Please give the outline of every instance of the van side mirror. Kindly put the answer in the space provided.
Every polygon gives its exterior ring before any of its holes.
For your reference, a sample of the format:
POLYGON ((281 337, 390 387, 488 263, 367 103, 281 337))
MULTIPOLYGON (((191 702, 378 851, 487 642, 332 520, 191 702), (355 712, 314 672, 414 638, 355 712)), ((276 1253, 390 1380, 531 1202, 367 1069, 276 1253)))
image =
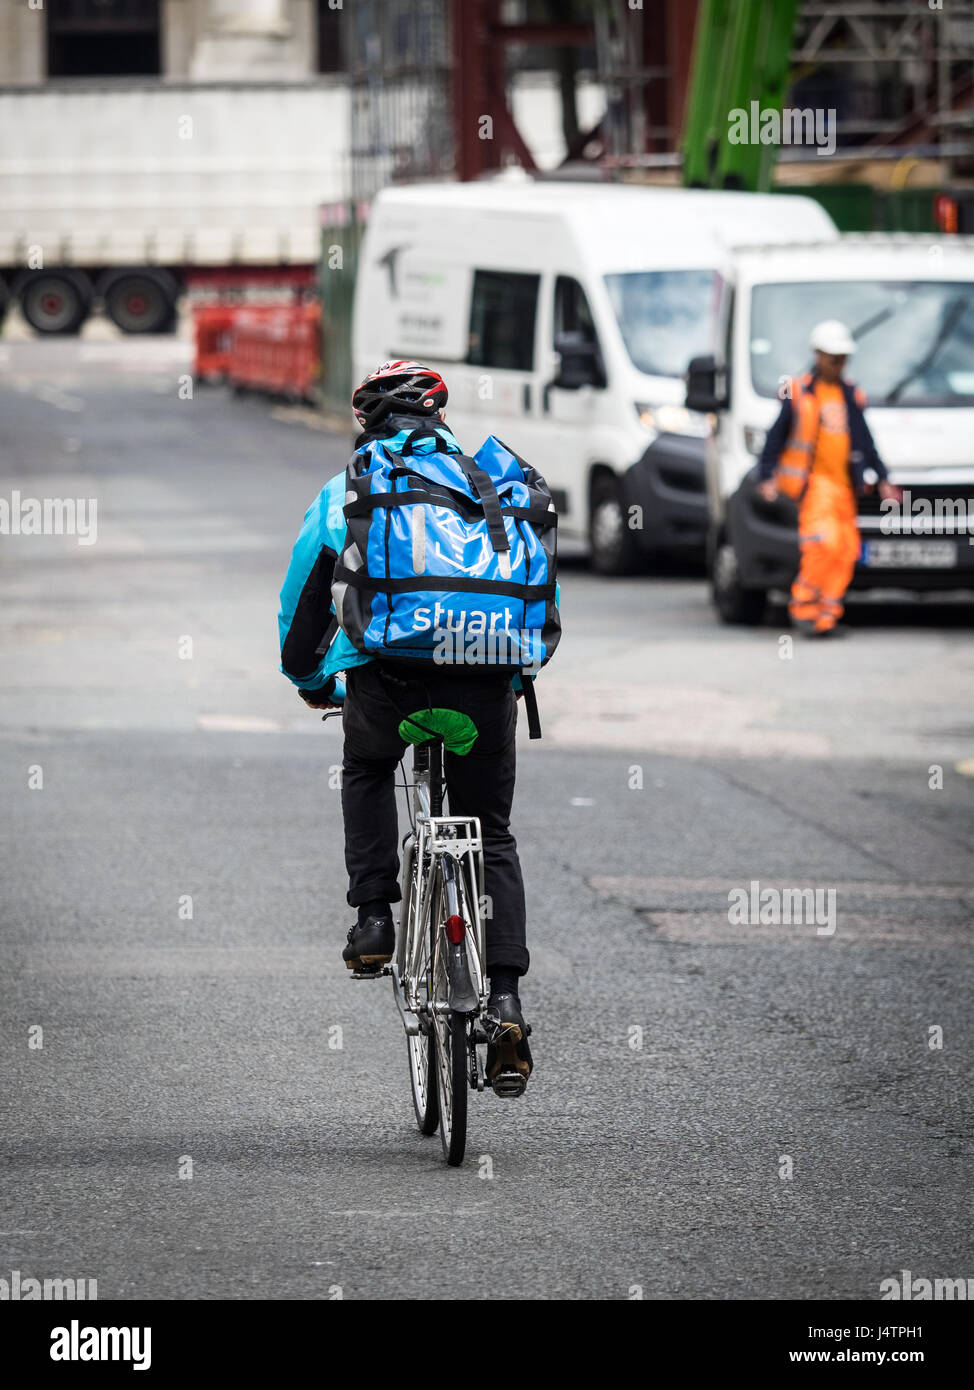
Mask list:
POLYGON ((606 383, 598 346, 579 331, 567 331, 555 335, 554 349, 559 359, 558 373, 554 383, 560 389, 576 389, 588 385, 604 387, 606 383))
POLYGON ((728 405, 726 377, 724 368, 719 368, 713 355, 708 354, 696 357, 690 361, 686 376, 686 388, 685 405, 688 410, 706 414, 726 409, 728 405))

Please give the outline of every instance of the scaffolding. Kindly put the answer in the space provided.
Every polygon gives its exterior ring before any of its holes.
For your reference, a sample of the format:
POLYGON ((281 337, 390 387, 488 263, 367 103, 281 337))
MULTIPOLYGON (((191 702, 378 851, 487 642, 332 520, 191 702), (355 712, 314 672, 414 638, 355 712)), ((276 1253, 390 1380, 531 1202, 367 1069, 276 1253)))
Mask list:
MULTIPOLYGON (((839 153, 931 153, 944 161, 944 174, 974 175, 974 0, 852 0, 801 0, 784 69, 790 66, 790 89, 783 94, 788 106, 835 109, 839 153)), ((635 8, 610 0, 592 0, 597 42, 598 74, 608 102, 595 156, 603 163, 664 169, 678 166, 686 91, 687 51, 698 7, 695 0, 665 0, 635 8)), ((764 0, 757 5, 737 0, 700 4, 703 43, 721 52, 722 35, 712 27, 715 13, 741 27, 741 11, 763 11, 778 24, 789 7, 785 0, 764 0)), ((708 99, 715 107, 728 75, 718 62, 712 71, 708 99)), ((748 53, 731 54, 741 74, 742 87, 748 53)), ((784 158, 803 158, 801 151, 789 151, 784 158)), ((719 122, 726 131, 726 109, 719 122)))
POLYGON ((634 8, 608 0, 594 0, 593 15, 595 30, 598 79, 606 94, 606 111, 597 134, 602 161, 611 165, 625 165, 645 155, 664 155, 675 151, 679 140, 698 0, 667 0, 663 3, 634 8))
POLYGON ((345 197, 323 210, 320 288, 323 305, 323 392, 326 409, 346 414, 352 383, 351 326, 359 250, 372 199, 381 188, 392 182, 453 177, 456 168, 451 122, 450 0, 359 0, 343 9, 343 40, 349 87, 348 163, 344 179, 345 197))
POLYGON ((449 0, 358 0, 347 8, 346 36, 351 103, 349 194, 356 204, 370 199, 378 189, 391 182, 452 176, 455 168, 451 116, 451 76, 449 0))
POLYGON ((831 83, 839 107, 840 144, 875 149, 922 145, 942 148, 974 134, 974 4, 969 0, 944 0, 939 6, 924 0, 804 0, 799 13, 792 56, 796 84, 805 97, 828 93, 829 68, 846 70, 831 83))

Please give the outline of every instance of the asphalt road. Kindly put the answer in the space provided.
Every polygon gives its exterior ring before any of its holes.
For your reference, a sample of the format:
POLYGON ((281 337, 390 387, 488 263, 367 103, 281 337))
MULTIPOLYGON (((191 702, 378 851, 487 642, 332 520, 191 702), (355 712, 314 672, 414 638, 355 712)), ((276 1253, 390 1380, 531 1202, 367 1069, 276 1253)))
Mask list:
POLYGON ((97 537, 0 535, 0 866, 3 922, 0 1273, 97 1279, 99 1297, 144 1298, 878 1298, 880 1282, 904 1269, 929 1277, 971 1277, 974 853, 971 605, 958 602, 857 604, 847 643, 789 648, 781 622, 751 632, 717 627, 701 579, 687 574, 608 582, 565 564, 563 649, 539 683, 545 740, 522 744, 516 822, 527 884, 533 967, 521 994, 534 1028, 535 1075, 522 1102, 472 1096, 467 1164, 452 1171, 414 1127, 401 1031, 388 984, 352 984, 339 958, 346 925, 338 791, 339 731, 309 714, 277 671, 276 596, 305 507, 346 454, 346 440, 311 425, 307 413, 200 388, 180 399, 186 348, 177 341, 11 343, 0 346, 0 496, 97 498, 97 537), (817 889, 824 912, 813 924, 767 925, 730 921, 729 895, 751 886, 817 889))

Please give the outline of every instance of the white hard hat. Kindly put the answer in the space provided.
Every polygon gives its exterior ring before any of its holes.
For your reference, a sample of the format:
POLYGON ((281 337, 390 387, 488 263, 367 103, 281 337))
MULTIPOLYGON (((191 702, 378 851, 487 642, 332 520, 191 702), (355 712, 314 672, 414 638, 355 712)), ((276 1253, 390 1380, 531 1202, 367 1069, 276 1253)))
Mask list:
POLYGON ((846 356, 856 351, 856 344, 848 328, 840 320, 827 320, 819 323, 813 328, 810 338, 810 348, 833 356, 846 356))

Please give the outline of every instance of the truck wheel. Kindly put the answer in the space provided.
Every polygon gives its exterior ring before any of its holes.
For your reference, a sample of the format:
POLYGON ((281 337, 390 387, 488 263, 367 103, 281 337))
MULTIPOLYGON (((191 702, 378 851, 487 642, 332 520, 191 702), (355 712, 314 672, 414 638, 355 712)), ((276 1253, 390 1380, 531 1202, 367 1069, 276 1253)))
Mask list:
POLYGON ((174 317, 174 301, 166 287, 151 275, 132 274, 122 276, 112 281, 105 292, 105 308, 108 316, 120 330, 128 334, 158 333, 171 330, 174 317))
POLYGON ((759 625, 764 617, 768 599, 767 591, 759 589, 746 589, 741 586, 736 555, 733 546, 725 540, 717 546, 712 567, 712 597, 719 616, 723 622, 730 624, 759 625))
POLYGON ((0 278, 0 326, 1 328, 9 305, 10 294, 4 281, 0 278))
POLYGON ((644 567, 643 560, 628 526, 625 506, 618 480, 614 476, 603 474, 596 481, 592 490, 589 519, 589 541, 592 567, 599 573, 616 576, 632 574, 644 567))
POLYGON ((89 303, 80 286, 73 278, 55 273, 42 272, 33 276, 24 283, 20 293, 20 306, 25 319, 38 334, 57 335, 76 334, 88 315, 89 303))

